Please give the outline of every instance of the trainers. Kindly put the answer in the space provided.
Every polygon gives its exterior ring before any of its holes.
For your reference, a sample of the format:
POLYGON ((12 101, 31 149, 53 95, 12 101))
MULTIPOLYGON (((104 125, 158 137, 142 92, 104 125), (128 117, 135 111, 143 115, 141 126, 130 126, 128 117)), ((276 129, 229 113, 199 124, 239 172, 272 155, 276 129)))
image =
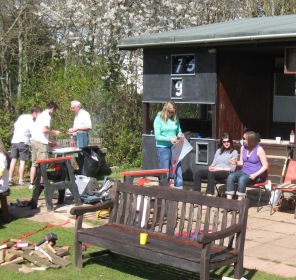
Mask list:
POLYGON ((14 184, 13 180, 9 180, 8 182, 9 186, 13 186, 14 184))
POLYGON ((29 187, 29 189, 35 189, 35 185, 34 184, 30 184, 29 187))
POLYGON ((19 184, 21 186, 25 186, 27 184, 23 181, 19 181, 18 185, 19 184))

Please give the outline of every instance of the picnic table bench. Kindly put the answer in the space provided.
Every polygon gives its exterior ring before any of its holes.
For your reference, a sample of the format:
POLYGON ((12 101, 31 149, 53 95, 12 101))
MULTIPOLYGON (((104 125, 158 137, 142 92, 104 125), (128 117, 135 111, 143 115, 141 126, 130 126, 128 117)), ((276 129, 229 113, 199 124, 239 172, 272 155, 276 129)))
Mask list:
POLYGON ((194 272, 200 273, 200 280, 209 279, 209 270, 228 265, 234 264, 234 277, 240 279, 243 274, 244 245, 246 230, 249 200, 238 201, 215 197, 205 196, 193 191, 181 190, 160 186, 142 187, 117 181, 113 188, 112 200, 90 206, 73 207, 69 212, 76 216, 75 233, 75 265, 78 269, 83 267, 83 260, 82 247, 83 243, 92 244, 107 249, 97 253, 91 253, 87 256, 97 256, 105 253, 118 254, 153 263, 166 265, 194 272), (110 209, 109 223, 88 229, 82 227, 84 213, 94 212, 103 209, 110 209), (139 235, 143 232, 148 233, 148 241, 146 245, 139 245, 139 235))
POLYGON ((42 191, 40 181, 42 175, 44 182, 44 192, 47 210, 52 212, 54 209, 52 201, 54 195, 54 191, 58 190, 59 194, 58 199, 58 204, 64 203, 65 194, 65 190, 68 188, 73 195, 75 203, 75 205, 81 205, 81 201, 77 185, 76 186, 74 171, 71 162, 72 157, 62 157, 52 158, 40 160, 35 160, 38 165, 36 178, 35 183, 35 188, 32 195, 31 204, 31 208, 33 209, 37 208, 38 203, 38 199, 42 191), (47 173, 47 166, 52 164, 59 165, 61 170, 61 181, 53 183, 50 183, 47 173))
POLYGON ((168 176, 169 170, 168 168, 166 169, 156 169, 146 170, 126 171, 122 172, 121 175, 123 176, 124 180, 124 182, 131 184, 133 184, 134 179, 137 178, 141 177, 145 178, 149 176, 154 176, 158 177, 161 185, 166 186, 168 185, 168 176))

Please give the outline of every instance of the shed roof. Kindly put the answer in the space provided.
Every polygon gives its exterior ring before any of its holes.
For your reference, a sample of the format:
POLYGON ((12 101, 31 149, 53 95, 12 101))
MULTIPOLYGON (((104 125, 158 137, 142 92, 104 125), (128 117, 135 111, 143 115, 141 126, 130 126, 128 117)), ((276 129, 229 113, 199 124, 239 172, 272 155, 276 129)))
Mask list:
POLYGON ((296 15, 286 15, 282 16, 263 17, 242 19, 241 19, 205 25, 159 33, 157 33, 135 37, 124 38, 120 41, 119 46, 120 49, 135 49, 149 47, 165 46, 188 45, 204 45, 204 46, 217 44, 230 45, 237 42, 244 43, 248 43, 256 41, 279 41, 285 39, 296 39, 296 15))

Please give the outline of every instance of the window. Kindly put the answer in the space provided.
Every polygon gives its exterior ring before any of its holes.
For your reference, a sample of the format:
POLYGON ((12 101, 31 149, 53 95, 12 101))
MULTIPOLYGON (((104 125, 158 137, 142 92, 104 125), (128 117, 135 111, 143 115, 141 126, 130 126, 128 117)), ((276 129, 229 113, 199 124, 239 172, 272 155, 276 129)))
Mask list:
POLYGON ((287 47, 285 50, 285 66, 284 70, 285 74, 296 74, 296 47, 287 47))
POLYGON ((196 142, 196 164, 201 164, 208 165, 208 153, 209 155, 208 146, 209 148, 208 143, 202 143, 196 142))
POLYGON ((291 122, 291 123, 295 122, 295 117, 296 95, 296 75, 289 75, 281 73, 275 73, 274 76, 274 90, 273 121, 276 122, 291 122))

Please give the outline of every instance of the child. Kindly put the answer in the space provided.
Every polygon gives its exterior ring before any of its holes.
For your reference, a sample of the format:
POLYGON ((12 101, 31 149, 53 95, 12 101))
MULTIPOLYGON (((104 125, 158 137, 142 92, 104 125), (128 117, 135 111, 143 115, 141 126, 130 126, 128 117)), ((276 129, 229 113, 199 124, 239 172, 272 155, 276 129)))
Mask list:
POLYGON ((1 140, 0 141, 0 193, 2 193, 8 190, 8 178, 9 162, 10 162, 8 153, 1 140))

